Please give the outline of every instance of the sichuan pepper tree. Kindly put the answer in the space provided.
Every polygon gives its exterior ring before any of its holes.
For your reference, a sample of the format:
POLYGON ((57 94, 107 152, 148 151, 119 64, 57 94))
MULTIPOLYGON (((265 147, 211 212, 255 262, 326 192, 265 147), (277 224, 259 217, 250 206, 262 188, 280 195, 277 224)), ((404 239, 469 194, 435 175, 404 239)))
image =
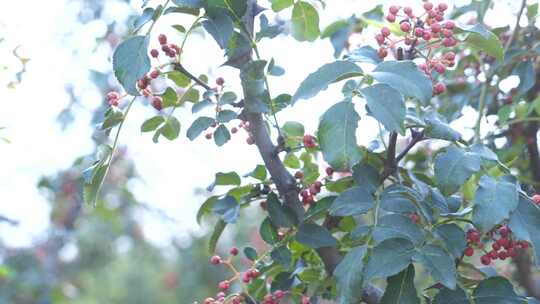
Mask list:
POLYGON ((146 8, 135 22, 134 34, 118 45, 113 57, 114 72, 125 93, 110 92, 106 97, 110 105, 101 127, 105 130, 116 128, 112 145, 105 145, 95 164, 85 172, 84 196, 88 202, 95 202, 119 142, 119 134, 131 108, 146 99, 158 113, 142 123, 141 132, 153 132, 153 141, 177 139, 181 123, 174 114, 176 108, 190 105, 195 119, 185 132, 190 140, 213 140, 218 147, 225 145, 235 133, 245 132, 246 144, 256 146, 264 163, 242 178, 237 172, 217 173, 209 191, 216 186, 230 186, 229 191, 211 196, 199 209, 198 220, 213 214, 218 218, 210 239, 211 264, 229 269, 232 277, 217 283, 216 294, 200 300, 204 303, 317 303, 322 299, 343 303, 535 303, 538 295, 530 279, 530 255, 537 264, 540 257, 540 196, 534 194, 540 183, 540 162, 536 138, 540 102, 538 29, 535 24, 539 6, 522 0, 515 24, 502 28, 490 28, 483 20, 491 5, 489 1, 475 1, 464 7, 451 8, 445 3, 418 2, 414 8, 393 5, 372 10, 331 24, 320 32, 319 14, 324 12, 324 2, 272 0, 270 4, 250 0, 177 0, 146 8), (333 45, 336 59, 320 67, 287 93, 270 91, 271 77, 283 75, 283 70, 273 59, 263 57, 257 43, 287 33, 282 22, 273 23, 267 18, 268 4, 274 12, 289 12, 290 35, 302 43, 328 38, 333 45), (212 36, 225 54, 224 64, 239 69, 239 79, 211 79, 192 70, 181 56, 189 37, 197 28, 212 36), (231 248, 226 257, 215 254, 218 241, 226 226, 242 220, 242 208, 257 204, 266 212, 258 233, 270 249, 259 253, 253 247, 231 248), (309 100, 328 87, 341 85, 343 95, 321 116, 316 134, 307 134, 301 122, 280 122, 280 110, 309 100), (380 124, 378 145, 360 146, 357 140, 359 106, 380 124), (161 15, 178 13, 194 15, 192 24, 173 26, 180 32, 177 38, 151 32, 161 15), (518 281, 527 293, 517 293, 514 283, 493 267, 506 265, 513 260, 520 271, 518 281), (467 106, 475 109, 473 131, 453 129, 451 123, 461 118, 467 106), (358 34, 371 36, 372 44, 352 48, 348 38, 358 34), (501 83, 515 75, 520 83, 510 90, 502 89, 501 83), (229 92, 228 82, 241 84, 241 92, 229 92), (240 254, 250 260, 248 268, 237 260, 240 254), (153 82, 167 83, 166 90, 156 90, 153 82), (484 130, 490 116, 496 119, 489 131, 484 130), (406 145, 398 145, 398 137, 405 138, 406 145), (160 48, 149 48, 152 38, 160 48), (526 14, 527 27, 522 26, 526 14))

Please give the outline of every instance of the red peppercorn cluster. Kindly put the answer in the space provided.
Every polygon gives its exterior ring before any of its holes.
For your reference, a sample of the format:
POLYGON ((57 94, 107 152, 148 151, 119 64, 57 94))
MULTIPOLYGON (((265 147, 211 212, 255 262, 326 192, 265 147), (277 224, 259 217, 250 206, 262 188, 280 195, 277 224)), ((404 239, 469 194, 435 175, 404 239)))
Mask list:
POLYGON ((382 27, 380 33, 376 34, 375 38, 380 47, 378 51, 378 56, 382 59, 387 57, 389 49, 394 49, 396 45, 402 42, 408 47, 421 55, 427 61, 419 66, 430 78, 434 82, 433 87, 434 96, 446 92, 446 86, 441 82, 437 82, 433 80, 432 73, 444 74, 447 67, 453 67, 455 64, 455 53, 451 52, 447 52, 438 58, 434 58, 434 54, 433 50, 444 47, 452 47, 456 45, 457 41, 454 36, 455 23, 451 20, 445 20, 444 14, 448 7, 447 3, 441 3, 435 7, 431 2, 424 2, 423 6, 424 12, 419 15, 415 14, 411 7, 390 6, 386 18, 387 21, 393 23, 399 19, 400 30, 406 35, 403 37, 391 37, 391 30, 387 27, 382 27))
POLYGON ((107 92, 106 98, 110 106, 118 106, 120 101, 121 97, 117 92, 112 91, 108 93, 107 92))
POLYGON ((308 187, 300 191, 300 197, 303 204, 307 206, 311 205, 315 203, 315 196, 319 193, 321 192, 322 185, 322 181, 316 181, 308 187))
POLYGON ((276 290, 274 293, 270 293, 265 295, 263 298, 263 304, 279 304, 281 299, 285 298, 286 292, 280 290, 276 290))
MULTIPOLYGON (((182 50, 181 49, 178 45, 174 44, 167 44, 168 40, 166 35, 162 34, 161 33, 158 37, 159 44, 161 45, 161 51, 167 56, 171 58, 175 58, 178 54, 180 54, 182 50)), ((158 58, 159 56, 159 52, 157 49, 153 49, 150 51, 150 55, 154 58, 158 58)))
POLYGON ((518 240, 513 236, 510 227, 503 225, 486 233, 487 241, 492 241, 491 250, 487 250, 483 242, 482 241, 480 232, 475 229, 470 229, 466 232, 468 244, 464 251, 464 255, 470 257, 474 255, 475 249, 483 251, 483 255, 481 255, 480 260, 483 265, 489 265, 494 261, 498 259, 500 260, 504 260, 508 258, 515 258, 518 254, 518 250, 521 249, 526 250, 529 246, 528 241, 518 240))

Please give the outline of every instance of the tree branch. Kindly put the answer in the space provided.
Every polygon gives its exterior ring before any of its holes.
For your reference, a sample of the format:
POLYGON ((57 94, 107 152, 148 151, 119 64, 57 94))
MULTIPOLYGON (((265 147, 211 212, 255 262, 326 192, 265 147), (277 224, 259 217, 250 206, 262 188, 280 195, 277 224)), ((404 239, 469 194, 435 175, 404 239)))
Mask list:
POLYGON ((181 63, 174 63, 174 70, 178 71, 184 74, 194 81, 199 85, 209 91, 213 89, 207 84, 197 77, 192 74, 187 70, 185 69, 181 63))
MULTIPOLYGON (((244 116, 250 124, 250 129, 253 139, 279 193, 283 198, 286 204, 295 210, 298 215, 303 214, 303 209, 302 204, 299 199, 299 190, 296 185, 296 181, 286 168, 276 152, 277 148, 272 141, 261 113, 256 113, 244 111, 244 116)), ((336 267, 343 258, 336 247, 323 247, 316 250, 323 262, 328 275, 332 275, 336 267)), ((243 21, 250 35, 253 35, 253 29, 254 19, 258 8, 256 0, 248 0, 248 8, 243 21)), ((378 304, 383 292, 376 287, 369 285, 363 292, 362 300, 369 304, 378 304)))

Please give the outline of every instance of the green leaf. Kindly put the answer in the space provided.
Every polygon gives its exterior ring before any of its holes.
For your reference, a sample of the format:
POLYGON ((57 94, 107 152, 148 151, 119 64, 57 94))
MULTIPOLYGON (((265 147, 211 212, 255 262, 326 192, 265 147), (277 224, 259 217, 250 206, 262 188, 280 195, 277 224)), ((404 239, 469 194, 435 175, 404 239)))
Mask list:
POLYGON ((396 131, 403 135, 405 134, 404 123, 406 111, 405 103, 402 95, 397 90, 386 84, 376 84, 362 89, 361 91, 367 102, 370 112, 375 119, 382 123, 386 130, 390 132, 396 131))
POLYGON ((165 120, 163 116, 155 116, 145 121, 141 126, 141 132, 148 132, 156 130, 165 120))
POLYGON ((212 207, 213 211, 221 216, 222 220, 228 223, 235 223, 239 216, 240 206, 234 197, 228 195, 215 201, 212 207))
POLYGON ((268 105, 270 102, 270 97, 265 86, 265 73, 266 61, 252 61, 243 66, 240 75, 244 92, 244 96, 245 106, 248 111, 254 113, 267 113, 271 110, 268 105))
POLYGON ((449 195, 455 193, 469 178, 472 174, 477 172, 480 170, 481 160, 478 155, 453 146, 451 146, 444 152, 436 156, 434 168, 435 176, 439 188, 444 195, 449 195))
POLYGON ((215 176, 215 181, 206 189, 209 191, 213 191, 214 187, 218 185, 231 185, 238 186, 241 184, 241 180, 239 175, 235 172, 230 172, 226 173, 218 172, 215 176))
POLYGON ((504 59, 504 48, 501 42, 496 35, 487 29, 487 27, 479 23, 479 24, 468 26, 461 26, 461 29, 466 32, 470 33, 464 41, 472 48, 479 51, 482 51, 494 57, 498 60, 502 62, 504 59))
POLYGON ((233 16, 237 18, 241 18, 245 14, 247 7, 247 1, 243 0, 207 0, 207 10, 210 14, 214 14, 215 11, 224 10, 231 14, 233 16))
POLYGON ((284 159, 284 165, 289 168, 296 169, 300 168, 301 165, 299 160, 297 156, 294 153, 290 152, 291 153, 287 153, 284 159))
POLYGON ((348 60, 356 62, 363 62, 367 63, 378 64, 382 61, 378 55, 377 50, 370 46, 363 46, 361 47, 356 49, 351 52, 346 58, 348 60))
POLYGON ((205 30, 213 37, 220 47, 221 49, 225 49, 228 45, 230 39, 233 33, 233 22, 230 17, 226 14, 222 13, 212 15, 208 16, 208 19, 204 20, 202 24, 205 30))
POLYGON ((170 87, 168 87, 162 96, 163 102, 163 108, 165 108, 177 105, 178 99, 178 97, 176 91, 170 87))
POLYGON ((451 256, 439 246, 431 245, 426 245, 418 251, 418 254, 413 258, 423 264, 436 282, 439 282, 448 288, 455 289, 457 281, 456 280, 456 269, 453 257, 451 256))
POLYGON ((509 226, 512 230, 513 234, 519 239, 527 241, 531 243, 534 250, 535 262, 536 266, 540 266, 540 210, 530 199, 520 196, 519 204, 516 210, 510 215, 509 226))
POLYGON ((301 123, 293 121, 288 121, 283 125, 281 129, 283 134, 285 138, 286 144, 288 147, 295 148, 300 145, 303 141, 303 137, 305 133, 305 131, 304 127, 301 123))
POLYGON ((215 130, 214 135, 214 140, 216 145, 218 146, 222 146, 227 142, 230 140, 231 136, 226 126, 222 124, 215 130))
POLYGON ((412 222, 410 218, 406 216, 398 214, 389 214, 380 218, 376 227, 374 227, 372 234, 375 241, 379 243, 385 240, 393 238, 404 238, 409 240, 415 244, 419 244, 424 241, 425 235, 423 231, 419 226, 412 222))
POLYGON ((183 7, 181 6, 186 7, 193 8, 195 9, 204 7, 203 6, 203 0, 173 0, 173 3, 178 6, 183 7))
POLYGON ((483 232, 486 232, 504 220, 509 218, 511 213, 518 207, 519 199, 518 187, 516 184, 504 181, 498 181, 488 176, 482 176, 479 182, 479 185, 474 197, 473 221, 478 228, 483 232))
POLYGON ((119 124, 123 121, 124 117, 124 115, 122 111, 116 107, 112 107, 105 113, 105 118, 101 126, 101 130, 106 130, 111 128, 119 124))
POLYGON ((439 226, 435 228, 436 235, 442 239, 447 250, 452 254, 454 258, 461 258, 463 252, 467 245, 466 237, 465 234, 461 228, 455 224, 445 224, 439 226))
POLYGON ((310 247, 315 248, 334 246, 337 244, 337 241, 327 229, 323 227, 316 224, 308 223, 300 225, 296 234, 296 240, 300 243, 310 247))
POLYGON ((297 222, 296 217, 293 210, 287 206, 282 204, 275 193, 270 193, 267 197, 267 209, 271 222, 278 228, 282 227, 289 228, 295 226, 297 222))
POLYGON ((223 110, 219 112, 217 116, 217 120, 221 123, 226 123, 231 121, 237 118, 237 113, 231 110, 223 110))
POLYGON ((380 207, 384 210, 397 213, 408 213, 417 212, 415 205, 418 201, 415 196, 412 189, 402 185, 393 185, 384 189, 384 190, 380 197, 380 207))
POLYGON ((370 255, 364 271, 364 277, 366 282, 374 278, 383 278, 394 275, 400 272, 408 266, 412 262, 412 258, 414 254, 414 245, 409 240, 400 238, 392 238, 394 239, 389 239, 382 242, 375 247, 370 255))
POLYGON ((280 263, 282 266, 286 268, 286 269, 290 267, 292 262, 292 255, 290 251, 286 246, 282 245, 280 246, 275 248, 271 251, 270 255, 272 259, 276 262, 280 263))
POLYGON ((524 94, 528 92, 534 85, 536 81, 536 74, 532 60, 528 60, 526 61, 520 61, 517 65, 512 71, 512 75, 516 75, 519 77, 520 81, 519 85, 517 89, 518 94, 524 94))
POLYGON ((276 229, 271 222, 269 217, 266 217, 261 224, 259 228, 259 233, 262 239, 267 243, 271 245, 273 245, 279 242, 279 237, 276 229))
POLYGON ((245 247, 244 250, 244 254, 249 260, 253 261, 257 259, 257 253, 255 249, 251 247, 245 247))
POLYGON ((223 64, 237 68, 241 68, 245 63, 249 61, 252 50, 251 42, 243 35, 239 33, 233 31, 232 35, 228 42, 226 50, 227 61, 223 64))
POLYGON ((521 297, 516 294, 512 285, 508 280, 502 277, 491 277, 481 282, 473 292, 473 298, 476 304, 522 304, 526 303, 525 299, 521 297))
POLYGON ((422 103, 427 104, 432 96, 432 82, 426 75, 426 74, 419 69, 413 61, 383 61, 377 65, 371 74, 378 82, 386 84, 394 88, 407 97, 414 97, 421 101, 422 103))
POLYGON ((291 33, 294 38, 299 41, 314 41, 318 38, 320 33, 319 24, 319 16, 317 10, 310 4, 304 1, 297 1, 294 6, 291 19, 292 26, 291 33))
POLYGON ((345 171, 351 169, 353 165, 359 162, 362 158, 361 153, 357 145, 356 135, 356 131, 360 117, 354 108, 353 102, 344 101, 336 104, 331 107, 325 112, 321 118, 318 129, 318 138, 320 146, 324 158, 336 171, 345 171))
POLYGON ((374 193, 377 189, 380 183, 380 179, 378 171, 373 167, 371 165, 362 163, 358 163, 352 168, 353 172, 353 177, 356 184, 364 188, 371 193, 374 193))
POLYGON ((124 88, 129 95, 138 96, 140 95, 137 88, 136 83, 139 79, 143 78, 150 69, 151 65, 150 59, 147 53, 149 42, 148 37, 144 36, 133 36, 122 42, 116 49, 113 55, 113 68, 116 78, 124 88))
POLYGON ((453 290, 446 288, 442 288, 439 293, 435 296, 434 300, 434 304, 468 304, 472 303, 468 300, 466 293, 459 286, 454 290, 453 290))
POLYGON ((387 279, 387 286, 384 293, 380 303, 383 304, 421 304, 420 300, 418 297, 417 291, 414 285, 414 281, 415 273, 414 267, 411 263, 407 269, 387 279))
POLYGON ((173 140, 177 138, 179 134, 180 130, 180 123, 174 116, 170 116, 167 120, 163 126, 159 129, 161 134, 166 138, 169 140, 173 140))
POLYGON ((233 92, 226 92, 220 97, 219 101, 219 105, 231 104, 235 102, 237 98, 236 94, 233 92))
POLYGON ((345 191, 338 196, 334 201, 332 205, 329 209, 329 213, 334 216, 347 216, 363 214, 367 212, 373 208, 374 204, 374 199, 372 195, 365 187, 355 186, 345 191))
POLYGON ((173 28, 177 30, 177 31, 181 33, 185 33, 186 31, 185 27, 181 25, 177 24, 178 25, 172 25, 173 28))
POLYGON ((348 252, 338 265, 335 270, 334 274, 337 280, 337 297, 338 303, 343 304, 356 303, 361 299, 362 295, 362 288, 361 288, 363 280, 363 270, 364 266, 362 261, 367 252, 366 247, 362 246, 361 247, 357 247, 348 252))
MULTIPOLYGON (((264 14, 260 16, 260 31, 256 33, 256 37, 255 39, 257 42, 262 40, 264 38, 268 38, 272 39, 274 38, 283 32, 283 27, 282 25, 278 23, 279 24, 270 25, 267 17, 264 14)), ((284 73, 284 70, 281 72, 284 73)), ((271 75, 273 75, 272 72, 271 75)))
POLYGON ((278 12, 291 6, 294 4, 294 0, 271 0, 269 1, 273 4, 271 6, 273 11, 278 12))
POLYGON ((197 222, 200 225, 204 216, 211 213, 214 204, 217 200, 219 196, 211 196, 200 206, 196 216, 197 222))
POLYGON ((425 121, 426 125, 425 132, 426 136, 430 138, 440 139, 452 141, 457 141, 461 138, 461 134, 453 129, 445 122, 441 116, 433 112, 426 116, 425 121))
POLYGON ((202 116, 204 117, 198 117, 192 124, 187 131, 187 137, 192 141, 196 138, 204 131, 210 127, 215 121, 213 118, 202 116))
POLYGON ((190 78, 181 72, 176 70, 168 73, 167 72, 167 77, 171 80, 178 86, 183 88, 187 87, 190 83, 191 82, 190 78))
POLYGON ((301 99, 308 99, 317 95, 321 91, 325 90, 333 82, 356 76, 362 75, 363 71, 358 65, 348 61, 335 61, 335 62, 323 65, 316 71, 308 76, 301 84, 292 98, 292 104, 301 99))
POLYGON ((306 212, 304 216, 304 221, 308 221, 317 219, 319 217, 323 216, 328 209, 333 203, 336 197, 334 196, 328 196, 318 200, 316 204, 311 206, 310 207, 306 212))
POLYGON ((210 238, 209 245, 209 251, 210 255, 215 253, 217 243, 227 224, 226 222, 220 219, 216 224, 210 238))
POLYGON ((206 99, 199 102, 196 102, 192 107, 192 113, 197 113, 203 109, 209 107, 213 105, 213 102, 209 100, 206 99))
POLYGON ((143 10, 143 11, 141 15, 135 19, 133 26, 134 27, 133 31, 136 32, 143 26, 151 20, 153 16, 155 11, 153 8, 148 7, 143 10))
POLYGON ((255 169, 251 172, 244 177, 250 176, 261 181, 265 181, 267 178, 267 171, 265 166, 263 165, 257 165, 255 169))

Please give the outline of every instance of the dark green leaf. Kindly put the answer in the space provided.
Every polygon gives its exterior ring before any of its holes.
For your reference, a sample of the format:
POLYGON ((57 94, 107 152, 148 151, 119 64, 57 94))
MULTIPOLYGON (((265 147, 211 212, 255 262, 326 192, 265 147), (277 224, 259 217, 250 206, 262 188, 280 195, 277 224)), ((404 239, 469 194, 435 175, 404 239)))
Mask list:
POLYGON ((198 117, 189 128, 187 131, 187 137, 192 141, 196 138, 204 131, 210 127, 215 121, 213 118, 207 117, 198 117))
POLYGON ((308 76, 300 85, 292 99, 292 104, 301 99, 308 99, 315 96, 321 91, 325 90, 330 84, 336 81, 356 76, 362 75, 363 71, 360 67, 353 63, 348 61, 337 61, 332 63, 326 64, 321 67, 316 71, 308 76))
POLYGON ((276 194, 270 193, 267 197, 267 209, 271 221, 277 228, 283 227, 288 228, 293 227, 297 223, 295 214, 293 210, 287 206, 282 204, 279 200, 276 194))
POLYGON ((530 59, 526 61, 520 61, 517 65, 512 72, 512 75, 517 75, 520 80, 519 86, 517 88, 518 94, 524 94, 531 89, 534 85, 536 81, 536 74, 533 63, 530 59))
POLYGON ((457 141, 461 138, 461 134, 453 129, 445 122, 441 116, 431 112, 429 116, 428 114, 425 119, 426 126, 425 131, 426 136, 430 138, 440 139, 452 141, 457 141))
POLYGON ((519 239, 527 241, 531 243, 534 250, 535 262, 537 266, 540 266, 540 209, 531 200, 520 195, 519 203, 517 208, 510 216, 509 226, 512 230, 513 234, 519 239))
POLYGON ((171 80, 178 86, 183 88, 187 87, 190 83, 191 82, 190 78, 181 72, 177 71, 172 71, 168 73, 167 72, 167 77, 171 80))
POLYGON ((347 55, 346 59, 352 61, 359 62, 363 62, 375 64, 379 64, 382 60, 380 59, 378 55, 377 50, 370 46, 363 46, 354 50, 353 50, 351 54, 347 55))
POLYGON ((101 126, 101 130, 106 130, 111 128, 119 124, 123 121, 124 117, 124 115, 122 111, 116 107, 111 107, 106 113, 105 118, 101 126))
POLYGON ((240 206, 234 197, 228 195, 224 197, 217 200, 213 205, 212 210, 216 213, 220 215, 223 220, 227 223, 235 223, 239 215, 240 210, 240 206))
POLYGON ((241 183, 240 176, 235 172, 231 172, 225 173, 218 172, 215 176, 215 181, 206 189, 209 191, 213 191, 214 187, 218 185, 232 185, 239 186, 241 183))
POLYGON ((180 123, 174 116, 170 116, 167 120, 163 126, 159 129, 161 134, 166 138, 169 140, 173 140, 177 138, 179 134, 180 130, 180 123))
POLYGON ((219 196, 211 196, 200 206, 196 216, 197 222, 200 225, 204 216, 211 213, 214 204, 217 200, 219 196))
POLYGON ((290 289, 294 281, 295 277, 292 273, 288 272, 282 272, 277 275, 274 278, 271 283, 271 289, 270 287, 271 292, 274 292, 278 290, 286 291, 290 289))
POLYGON ((151 66, 150 59, 147 53, 149 41, 146 36, 134 36, 122 42, 116 49, 113 55, 113 69, 116 77, 129 95, 138 96, 140 95, 136 86, 136 82, 144 76, 150 70, 151 66))
POLYGON ((443 241, 447 249, 456 259, 461 257, 463 252, 467 245, 466 237, 464 231, 460 227, 455 224, 445 224, 435 228, 435 232, 443 241))
POLYGON ((135 20, 133 26, 134 27, 133 31, 136 32, 143 26, 151 20, 153 16, 155 11, 153 8, 148 7, 144 9, 142 14, 138 17, 135 20))
POLYGON ((398 214, 389 214, 380 218, 376 227, 374 227, 373 234, 373 239, 379 243, 385 240, 393 238, 403 238, 408 239, 414 243, 418 244, 424 241, 425 235, 423 231, 419 226, 412 222, 410 218, 406 216, 398 214))
POLYGON ((383 304, 421 304, 420 300, 418 297, 416 289, 414 285, 414 281, 415 273, 414 267, 411 263, 407 269, 387 279, 387 286, 380 303, 383 304))
POLYGON ((205 99, 206 100, 203 100, 194 104, 192 108, 192 113, 196 113, 207 107, 209 107, 213 105, 213 102, 209 100, 205 99))
POLYGON ((219 103, 220 105, 231 104, 235 102, 237 98, 236 94, 233 92, 225 92, 220 98, 219 103))
POLYGON ((397 90, 386 84, 376 84, 362 89, 361 91, 367 102, 370 112, 385 128, 388 132, 396 131, 403 135, 405 134, 404 124, 406 109, 403 97, 397 90))
POLYGON ((432 83, 425 73, 418 69, 415 63, 411 61, 384 61, 379 63, 371 74, 378 82, 387 84, 394 88, 407 97, 415 97, 426 105, 432 96, 432 83))
POLYGON ((451 290, 443 287, 440 291, 436 296, 434 300, 434 304, 468 304, 472 303, 468 300, 466 293, 458 286, 455 290, 451 290))
POLYGON ((294 6, 291 19, 292 25, 291 33, 294 38, 299 41, 314 41, 318 38, 320 33, 319 24, 319 16, 317 10, 310 4, 304 1, 299 1, 294 4, 294 6))
POLYGON ((378 171, 370 165, 362 163, 359 163, 352 168, 353 172, 353 177, 356 184, 366 189, 371 193, 374 193, 378 187, 380 183, 380 179, 378 171))
POLYGON ((223 13, 212 15, 207 19, 202 22, 204 29, 213 37, 220 47, 221 49, 225 49, 227 47, 232 34, 233 34, 233 23, 231 19, 228 15, 223 13))
POLYGON ((223 145, 230 140, 231 136, 229 132, 229 131, 225 125, 222 124, 215 130, 214 135, 214 140, 217 146, 221 146, 223 145))
POLYGON ((373 196, 365 187, 355 186, 345 191, 338 196, 334 201, 332 205, 329 209, 329 214, 336 216, 347 216, 363 214, 369 211, 374 205, 374 200, 373 196))
POLYGON ((292 255, 290 251, 286 246, 282 245, 273 249, 270 254, 271 258, 275 261, 281 264, 282 266, 286 268, 286 269, 290 267, 292 262, 292 255))
POLYGON ((214 227, 214 229, 210 238, 209 245, 209 251, 210 255, 215 253, 217 243, 227 224, 226 222, 220 219, 216 224, 214 227))
POLYGON ((491 277, 481 282, 474 291, 473 296, 475 304, 522 304, 526 303, 524 298, 519 296, 516 294, 512 285, 508 280, 502 277, 491 277))
POLYGON ((296 240, 300 243, 313 248, 318 248, 322 247, 335 246, 337 241, 327 229, 321 226, 314 224, 310 223, 306 223, 299 226, 296 236, 296 240))
POLYGON ((318 200, 316 204, 311 206, 306 212, 304 216, 304 221, 314 220, 315 219, 320 216, 324 215, 325 213, 332 204, 336 197, 334 196, 328 196, 318 200))
POLYGON ((270 25, 268 20, 266 16, 265 15, 261 15, 260 20, 260 31, 256 33, 256 41, 260 41, 264 38, 270 38, 270 39, 274 38, 280 34, 282 33, 282 28, 283 27, 278 24, 274 25, 270 25))
POLYGON ((252 49, 250 41, 243 35, 234 31, 229 41, 226 50, 227 61, 223 64, 237 68, 241 68, 245 63, 249 61, 252 49))
POLYGON ((352 102, 344 101, 336 104, 331 107, 325 112, 321 118, 318 129, 318 138, 321 150, 324 158, 335 170, 342 171, 348 170, 361 160, 362 156, 357 144, 356 135, 356 131, 360 117, 354 108, 352 102))
POLYGON ((415 194, 411 191, 415 191, 414 190, 401 185, 393 185, 385 189, 381 195, 380 200, 381 200, 380 205, 381 208, 387 211, 399 213, 409 213, 418 212, 415 206, 415 202, 418 203, 415 194))
POLYGON ((434 280, 451 289, 455 289, 457 281, 456 280, 456 267, 454 262, 454 258, 440 247, 435 245, 426 245, 418 251, 418 253, 414 259, 423 264, 430 273, 434 280))
POLYGON ((337 298, 340 304, 355 303, 361 299, 362 293, 362 288, 360 288, 363 284, 363 270, 364 266, 362 261, 366 253, 366 247, 355 247, 345 255, 345 256, 335 269, 335 276, 337 280, 337 287, 338 291, 337 298))
POLYGON ((247 1, 243 0, 207 0, 207 10, 210 14, 214 14, 215 11, 226 11, 236 18, 241 18, 245 14, 247 7, 247 1))
POLYGON ((257 165, 255 169, 253 171, 246 175, 247 176, 245 177, 250 176, 261 181, 265 181, 267 178, 267 171, 265 166, 263 165, 257 165))
POLYGON ((273 245, 280 241, 279 240, 277 230, 272 224, 269 217, 268 217, 263 220, 259 229, 259 233, 264 241, 269 244, 273 245))
POLYGON ((165 108, 175 106, 177 105, 178 100, 178 96, 175 90, 170 87, 168 87, 162 96, 163 104, 162 102, 163 108, 165 108))
POLYGON ((231 121, 237 118, 237 113, 231 110, 223 110, 218 113, 218 117, 217 118, 220 123, 226 123, 231 121))
POLYGON ((453 146, 450 146, 445 152, 441 153, 436 157, 434 169, 435 175, 439 188, 443 194, 448 195, 452 194, 459 190, 459 189, 472 174, 477 172, 480 168, 481 160, 478 155, 453 146))
POLYGON ((473 218, 472 219, 475 224, 482 232, 486 232, 496 225, 509 218, 510 214, 518 207, 519 199, 518 187, 516 184, 504 181, 498 181, 488 176, 482 176, 479 182, 479 186, 475 193, 474 200, 473 218))
POLYGON ((364 271, 364 277, 366 281, 368 281, 374 278, 383 278, 394 275, 400 272, 408 266, 412 262, 412 258, 414 254, 414 245, 409 240, 400 238, 392 238, 394 239, 389 239, 382 242, 375 247, 370 255, 364 271))
POLYGON ((244 250, 244 254, 249 260, 253 261, 257 259, 257 253, 255 249, 251 247, 245 247, 244 250))

